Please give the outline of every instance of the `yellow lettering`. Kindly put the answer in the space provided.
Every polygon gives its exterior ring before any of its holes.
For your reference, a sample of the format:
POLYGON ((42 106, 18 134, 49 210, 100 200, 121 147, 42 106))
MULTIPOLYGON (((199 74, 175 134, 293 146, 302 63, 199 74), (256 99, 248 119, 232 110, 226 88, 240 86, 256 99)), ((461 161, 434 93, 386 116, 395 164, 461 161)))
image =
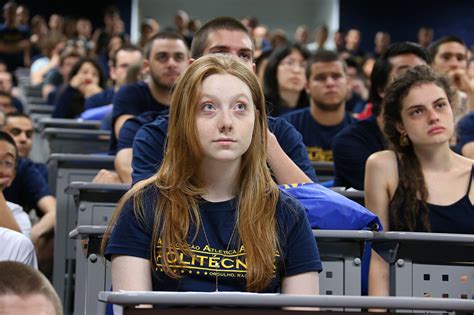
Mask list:
POLYGON ((236 261, 236 268, 240 270, 241 269, 245 269, 246 271, 247 267, 247 266, 245 262, 240 259, 237 258, 236 261))
POLYGON ((209 260, 209 267, 214 268, 218 268, 219 266, 219 261, 217 257, 210 257, 209 260))
POLYGON ((226 258, 222 258, 224 259, 221 259, 220 263, 223 268, 225 268, 229 269, 234 267, 234 261, 232 259, 226 258), (229 264, 227 263, 228 261, 229 263, 229 264))

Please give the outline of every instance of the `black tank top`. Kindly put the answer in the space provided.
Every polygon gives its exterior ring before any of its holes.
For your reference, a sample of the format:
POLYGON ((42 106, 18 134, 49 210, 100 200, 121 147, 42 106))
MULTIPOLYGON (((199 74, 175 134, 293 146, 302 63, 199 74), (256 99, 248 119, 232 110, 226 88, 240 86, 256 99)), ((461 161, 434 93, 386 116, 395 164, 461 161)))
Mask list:
MULTIPOLYGON (((473 164, 466 194, 456 202, 450 205, 438 205, 427 203, 429 211, 429 219, 431 226, 431 232, 438 233, 474 234, 474 207, 469 198, 470 189, 474 172, 474 166, 473 164)), ((426 230, 423 226, 421 218, 417 218, 415 232, 425 232, 426 230)), ((396 228, 390 224, 390 230, 403 230, 399 228, 396 228)), ((399 215, 403 216, 404 208, 400 209, 399 215)))

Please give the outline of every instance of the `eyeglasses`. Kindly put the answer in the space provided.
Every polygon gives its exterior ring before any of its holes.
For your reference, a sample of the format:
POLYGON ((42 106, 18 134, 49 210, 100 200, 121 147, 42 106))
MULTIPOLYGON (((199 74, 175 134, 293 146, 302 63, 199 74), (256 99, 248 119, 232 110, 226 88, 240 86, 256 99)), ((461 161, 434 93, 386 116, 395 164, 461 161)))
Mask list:
POLYGON ((288 60, 284 60, 280 62, 280 65, 283 66, 291 68, 297 67, 301 69, 305 69, 307 65, 307 64, 305 61, 301 62, 295 61, 297 60, 290 59, 288 60))
POLYGON ((8 159, 6 160, 0 160, 0 167, 3 167, 9 170, 13 170, 15 167, 15 161, 12 159, 8 159))
POLYGON ((19 128, 13 128, 9 130, 9 134, 10 133, 14 136, 18 136, 22 133, 25 133, 25 136, 29 139, 31 139, 33 134, 33 130, 23 130, 19 128))

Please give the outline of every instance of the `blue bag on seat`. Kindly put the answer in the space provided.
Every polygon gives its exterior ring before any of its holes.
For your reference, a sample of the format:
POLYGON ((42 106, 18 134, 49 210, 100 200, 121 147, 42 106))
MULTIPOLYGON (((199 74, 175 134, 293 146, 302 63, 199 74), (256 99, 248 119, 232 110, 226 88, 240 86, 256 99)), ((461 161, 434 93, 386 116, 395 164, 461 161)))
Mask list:
POLYGON ((379 231, 383 229, 380 221, 377 216, 359 204, 332 190, 315 183, 305 183, 303 184, 280 185, 280 189, 297 199, 305 208, 310 225, 314 229, 339 230, 370 230, 379 231))

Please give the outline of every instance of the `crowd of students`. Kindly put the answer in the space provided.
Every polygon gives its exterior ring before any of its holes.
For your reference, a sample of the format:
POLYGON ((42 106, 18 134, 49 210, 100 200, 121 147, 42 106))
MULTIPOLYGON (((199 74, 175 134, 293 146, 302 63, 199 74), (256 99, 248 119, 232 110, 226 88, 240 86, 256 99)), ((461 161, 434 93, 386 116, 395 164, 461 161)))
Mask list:
MULTIPOLYGON (((299 27, 292 41, 282 30, 271 32, 254 19, 215 18, 201 25, 199 21, 191 21, 185 11, 176 12, 175 27, 160 32, 160 24, 155 19, 146 18, 140 28, 142 36, 136 46, 130 43, 117 8, 106 9, 103 28, 93 32, 90 21, 81 17, 75 23, 56 14, 51 16, 48 25, 41 16, 34 16, 28 26, 27 8, 10 2, 4 5, 4 23, 0 28, 0 57, 4 66, 0 71, 0 107, 3 118, 0 135, 0 234, 3 239, 32 240, 37 256, 28 245, 20 247, 22 261, 51 275, 56 202, 49 190, 46 166, 27 159, 32 145, 33 123, 25 113, 11 76, 17 67, 30 67, 31 83, 41 88, 44 102, 54 107, 53 117, 102 120, 104 129, 111 131, 110 153, 115 155, 115 172, 101 170, 93 181, 105 183, 131 183, 133 188, 122 199, 104 237, 103 252, 112 262, 113 290, 168 290, 277 292, 299 294, 318 294, 319 253, 302 205, 277 188, 277 184, 318 182, 312 163, 335 162, 335 181, 326 185, 365 190, 365 206, 379 216, 385 230, 474 234, 474 193, 472 181, 474 146, 472 110, 474 106, 474 79, 469 66, 471 53, 462 39, 452 35, 433 42, 433 32, 423 27, 419 33, 420 43, 402 42, 391 44, 388 32, 378 32, 372 54, 360 49, 360 32, 356 29, 335 32, 333 41, 328 41, 328 28, 318 27, 314 42, 309 41, 306 27, 299 27), (38 217, 32 224, 25 212, 34 209, 38 217)), ((369 294, 388 295, 388 266, 376 253, 372 254, 369 294)))

